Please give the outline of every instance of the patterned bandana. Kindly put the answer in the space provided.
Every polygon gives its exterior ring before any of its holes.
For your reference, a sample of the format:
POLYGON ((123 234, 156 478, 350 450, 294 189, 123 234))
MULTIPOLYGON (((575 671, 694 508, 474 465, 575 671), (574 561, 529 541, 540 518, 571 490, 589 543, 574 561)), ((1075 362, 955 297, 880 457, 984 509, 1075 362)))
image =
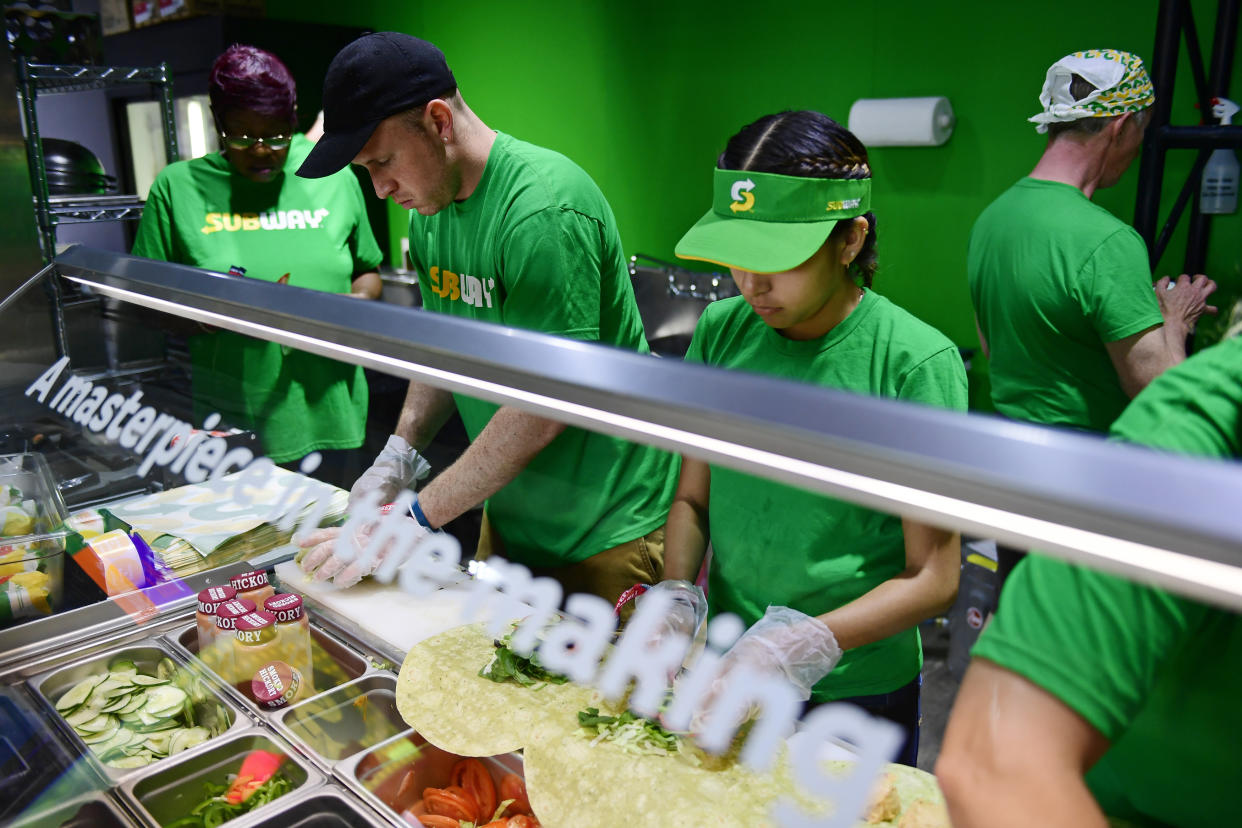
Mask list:
POLYGON ((1056 62, 1049 69, 1039 98, 1044 111, 1027 120, 1036 124, 1037 133, 1047 133, 1049 123, 1063 123, 1091 117, 1110 117, 1129 112, 1136 112, 1151 106, 1155 99, 1153 86, 1140 58, 1132 53, 1109 49, 1094 49, 1074 53, 1056 62), (1078 75, 1097 88, 1081 100, 1074 100, 1070 91, 1073 75, 1078 75))

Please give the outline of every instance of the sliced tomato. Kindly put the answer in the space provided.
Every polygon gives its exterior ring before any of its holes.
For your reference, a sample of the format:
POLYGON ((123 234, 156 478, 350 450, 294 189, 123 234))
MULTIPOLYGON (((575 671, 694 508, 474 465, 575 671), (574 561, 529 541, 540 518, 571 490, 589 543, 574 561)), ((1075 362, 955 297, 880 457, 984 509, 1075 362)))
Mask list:
POLYGON ((402 814, 413 825, 421 825, 425 828, 459 828, 461 821, 447 816, 435 815, 426 815, 414 816, 408 812, 402 814))
POLYGON ((413 769, 409 769, 406 773, 401 782, 393 801, 394 810, 403 810, 412 806, 418 800, 418 794, 415 788, 415 775, 413 769))
POLYGON ((519 775, 510 773, 501 778, 499 789, 499 801, 513 800, 504 813, 511 815, 529 815, 533 813, 529 803, 523 779, 519 775))
POLYGON ((540 828, 540 823, 536 818, 530 815, 519 815, 509 818, 507 828, 540 828))
POLYGON ((479 759, 469 758, 457 762, 451 770, 450 785, 462 788, 472 796, 478 807, 478 816, 479 820, 491 818, 496 810, 498 802, 495 784, 485 765, 479 759))
POLYGON ((428 814, 447 816, 463 821, 476 822, 480 819, 477 804, 467 791, 457 786, 451 785, 443 789, 431 788, 424 789, 423 802, 428 814))

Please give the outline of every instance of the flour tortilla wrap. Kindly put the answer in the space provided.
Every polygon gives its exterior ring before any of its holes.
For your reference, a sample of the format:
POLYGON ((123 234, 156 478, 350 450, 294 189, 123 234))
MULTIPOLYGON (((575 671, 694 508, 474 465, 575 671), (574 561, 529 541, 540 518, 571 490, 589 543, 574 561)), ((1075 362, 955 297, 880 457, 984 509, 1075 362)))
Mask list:
POLYGON ((517 751, 563 716, 575 717, 577 711, 592 705, 595 692, 569 682, 561 685, 550 684, 534 689, 507 682, 498 683, 477 675, 492 659, 496 650, 482 623, 455 628, 416 644, 406 655, 397 684, 397 707, 405 721, 430 743, 447 752, 468 757, 492 756, 517 751))
MULTIPOLYGON (((699 768, 673 756, 633 755, 608 741, 595 744, 562 721, 555 728, 545 728, 538 739, 528 741, 524 759, 527 788, 532 808, 544 824, 582 828, 621 828, 634 825, 755 826, 776 828, 771 812, 777 799, 792 798, 809 813, 823 815, 831 812, 831 804, 799 791, 784 751, 769 772, 756 773, 734 759, 707 759, 699 768)), ((877 780, 877 784, 889 773, 894 800, 890 819, 856 823, 861 828, 951 828, 943 811, 943 798, 932 774, 890 763, 877 780)), ((850 762, 826 762, 828 772, 847 773, 853 768, 850 762)))

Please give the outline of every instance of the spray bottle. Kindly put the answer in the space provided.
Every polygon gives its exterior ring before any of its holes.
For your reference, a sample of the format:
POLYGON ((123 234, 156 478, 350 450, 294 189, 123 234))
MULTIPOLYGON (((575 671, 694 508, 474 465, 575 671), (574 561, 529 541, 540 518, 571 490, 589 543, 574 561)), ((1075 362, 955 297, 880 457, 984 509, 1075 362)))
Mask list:
MULTIPOLYGON (((1236 212, 1239 181, 1239 162, 1232 149, 1223 147, 1213 151, 1203 171, 1200 198, 1200 212, 1204 214, 1224 214, 1236 212)), ((1213 115, 1220 120, 1221 125, 1231 125, 1231 118, 1239 112, 1239 105, 1230 100, 1222 98, 1216 98, 1213 108, 1213 115)))

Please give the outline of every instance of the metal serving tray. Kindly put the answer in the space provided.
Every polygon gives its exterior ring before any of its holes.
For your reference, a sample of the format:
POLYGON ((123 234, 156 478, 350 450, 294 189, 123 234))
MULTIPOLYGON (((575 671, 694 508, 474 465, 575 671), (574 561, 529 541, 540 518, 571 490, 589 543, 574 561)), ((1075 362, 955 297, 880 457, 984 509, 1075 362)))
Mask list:
POLYGON ((150 768, 143 775, 133 777, 121 784, 120 792, 125 801, 144 822, 151 826, 160 826, 185 816, 204 799, 204 783, 224 784, 239 771, 246 753, 258 749, 284 754, 287 758, 280 771, 294 783, 294 790, 246 815, 257 817, 274 813, 283 801, 300 791, 321 785, 325 778, 311 767, 292 747, 265 730, 256 727, 224 738, 211 741, 150 768))
POLYGON ((292 794, 273 803, 274 811, 268 812, 266 806, 262 811, 263 815, 252 819, 249 815, 229 824, 229 828, 311 828, 357 828, 361 826, 372 826, 380 828, 386 824, 366 807, 339 790, 331 787, 320 787, 300 795, 292 794))
MULTIPOLYGON (((317 623, 312 622, 311 628, 314 675, 313 685, 318 693, 330 690, 375 671, 370 660, 340 640, 317 623)), ((198 650, 197 623, 191 623, 187 626, 170 631, 165 637, 175 648, 214 679, 221 686, 227 688, 231 698, 241 703, 254 714, 265 717, 273 715, 273 711, 260 707, 246 694, 214 672, 197 657, 198 650)))
POLYGON ((410 730, 397 711, 395 694, 397 678, 393 673, 375 672, 278 712, 270 721, 276 730, 307 752, 316 763, 329 772, 336 763, 369 749, 399 734, 410 730))
POLYGON ((161 659, 168 658, 178 667, 194 674, 210 698, 198 706, 218 703, 230 719, 226 733, 251 726, 253 722, 244 711, 216 690, 194 667, 178 657, 173 650, 157 639, 145 639, 122 646, 96 653, 88 657, 32 677, 28 684, 52 715, 61 731, 104 779, 115 783, 167 762, 171 757, 156 762, 144 768, 128 769, 113 768, 101 762, 90 748, 56 710, 55 701, 74 685, 92 674, 104 671, 113 659, 124 657, 134 662, 141 672, 150 674, 161 659))
MULTIPOLYGON (((452 766, 463 757, 442 750, 428 743, 418 733, 408 732, 394 737, 363 753, 359 753, 337 764, 331 772, 335 778, 375 809, 390 823, 397 826, 410 825, 400 815, 400 811, 417 801, 426 787, 444 787, 448 784, 452 766), (408 769, 416 774, 412 788, 418 796, 410 802, 393 802, 408 769)), ((513 773, 524 778, 524 764, 520 754, 511 753, 480 758, 498 786, 503 775, 513 773)))
POLYGON ((42 810, 30 816, 19 819, 10 824, 10 828, 127 828, 134 823, 111 800, 106 793, 101 792, 95 795, 74 799, 51 810, 42 810))

